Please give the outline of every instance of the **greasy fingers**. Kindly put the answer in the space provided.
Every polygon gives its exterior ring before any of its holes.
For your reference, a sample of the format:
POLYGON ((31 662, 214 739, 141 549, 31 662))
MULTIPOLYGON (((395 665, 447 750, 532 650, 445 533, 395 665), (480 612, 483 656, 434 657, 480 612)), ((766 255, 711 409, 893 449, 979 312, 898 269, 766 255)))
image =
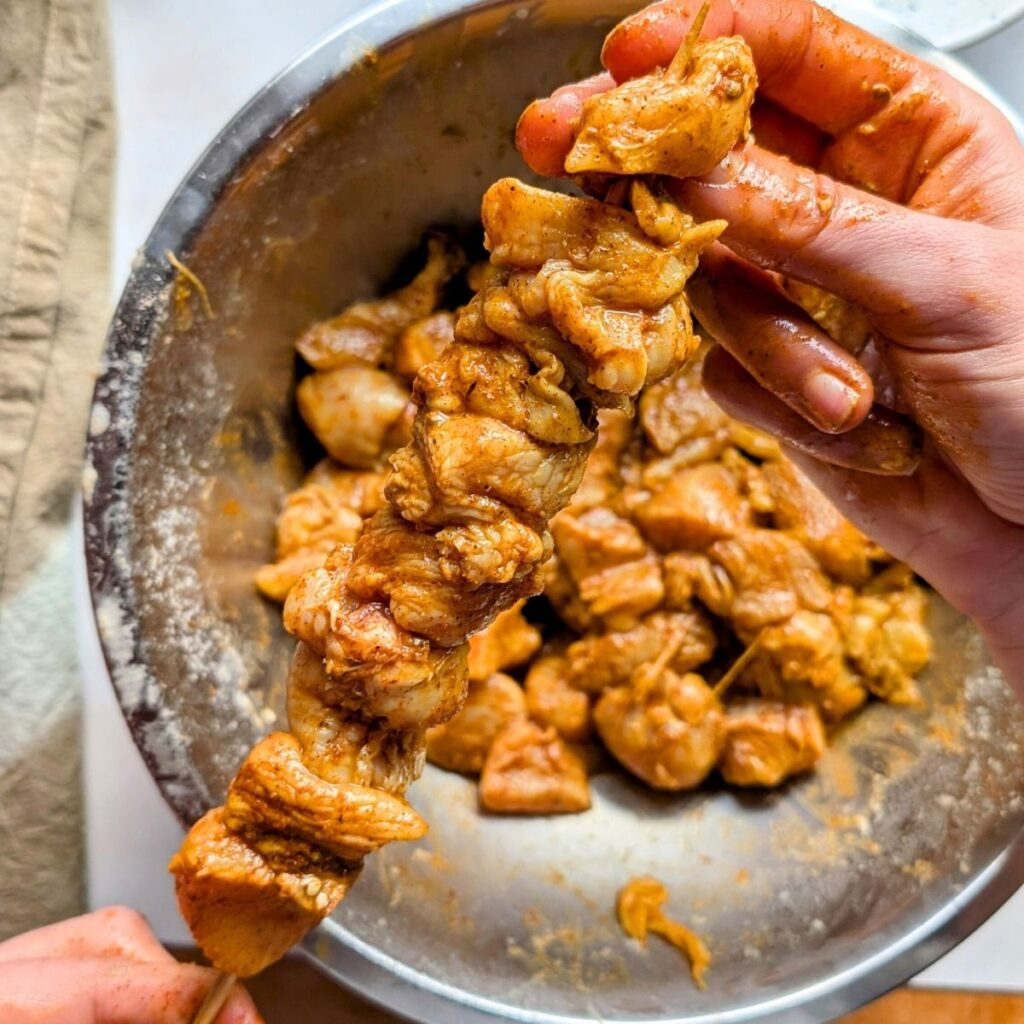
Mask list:
MULTIPOLYGON (((217 974, 212 969, 173 963, 145 963, 119 958, 85 956, 0 962, 0 1019, 6 1024, 189 1024, 217 974)), ((248 994, 238 985, 217 1019, 218 1024, 263 1024, 248 994)))
MULTIPOLYGON (((740 33, 751 47, 758 70, 760 94, 830 134, 838 135, 874 115, 890 97, 920 78, 931 80, 939 75, 935 69, 807 0, 714 0, 701 33, 704 38, 740 33)), ((662 0, 619 23, 607 36, 601 60, 617 81, 641 75, 667 63, 678 49, 702 4, 702 0, 662 0)))
POLYGON ((920 461, 921 447, 920 433, 910 421, 876 404, 858 427, 841 434, 829 434, 815 429, 805 419, 763 388, 723 348, 714 348, 704 363, 704 383, 714 400, 730 415, 775 436, 795 448, 827 463, 875 475, 890 476, 905 476, 913 473, 920 461))
POLYGON ((725 218, 729 225, 721 240, 751 263, 813 283, 885 318, 886 331, 927 331, 934 322, 947 322, 971 312, 970 289, 958 287, 962 272, 951 287, 951 276, 975 263, 976 254, 990 246, 988 228, 915 212, 795 164, 752 143, 737 148, 708 178, 673 183, 674 194, 699 219, 725 218))
POLYGON ((788 301, 769 276, 735 258, 720 245, 702 262, 702 272, 690 281, 687 293, 698 319, 719 344, 729 351, 759 383, 820 429, 832 433, 846 432, 863 421, 871 409, 874 393, 871 378, 856 359, 834 341, 801 310, 788 301))
POLYGON ((572 147, 584 100, 590 96, 608 89, 615 84, 608 74, 600 74, 580 82, 565 86, 555 91, 551 96, 536 100, 528 106, 520 118, 516 130, 516 145, 527 164, 536 173, 550 177, 561 177, 564 173, 565 158, 572 147))
POLYGON ((174 962, 174 958, 166 951, 153 934, 143 916, 130 908, 114 906, 105 908, 28 932, 12 938, 0 944, 0 962, 23 959, 53 958, 67 956, 122 957, 144 962, 174 962))

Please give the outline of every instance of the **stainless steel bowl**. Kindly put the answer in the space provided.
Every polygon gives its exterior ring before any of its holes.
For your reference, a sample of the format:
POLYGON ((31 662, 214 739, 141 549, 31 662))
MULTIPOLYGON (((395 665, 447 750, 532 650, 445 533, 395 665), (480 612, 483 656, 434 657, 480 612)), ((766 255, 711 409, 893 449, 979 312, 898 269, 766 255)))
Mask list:
MULTIPOLYGON (((467 8, 454 1, 391 0, 348 20, 267 86, 217 138, 172 199, 140 255, 111 328, 88 448, 86 523, 89 569, 98 623, 115 688, 138 745, 169 803, 186 822, 220 799, 236 765, 279 710, 289 645, 271 608, 253 592, 252 571, 269 555, 276 502, 300 476, 302 443, 292 413, 293 337, 311 320, 378 290, 429 225, 474 223, 484 186, 501 174, 522 173, 511 129, 529 98, 594 68, 601 38, 630 5, 613 0, 496 1, 467 8), (206 284, 214 316, 171 294, 170 250, 206 284)), ((426 841, 378 853, 340 912, 307 940, 306 948, 336 979, 409 1016, 436 1021, 485 1021, 495 1015, 523 1021, 817 1021, 869 1000, 924 967, 982 922, 1024 880, 1024 714, 992 667, 974 630, 937 600, 932 613, 939 655, 924 684, 929 706, 909 712, 875 704, 844 729, 817 776, 762 795, 713 790, 675 798, 655 794, 614 773, 595 779, 596 808, 580 817, 516 820, 480 816, 472 782, 431 768, 411 796, 434 826, 426 841), (695 991, 677 953, 659 944, 642 951, 621 937, 612 915, 615 890, 636 873, 652 873, 669 884, 672 910, 706 937, 715 957, 707 992, 695 991)), ((924 44, 874 20, 871 27, 920 52, 924 44)))

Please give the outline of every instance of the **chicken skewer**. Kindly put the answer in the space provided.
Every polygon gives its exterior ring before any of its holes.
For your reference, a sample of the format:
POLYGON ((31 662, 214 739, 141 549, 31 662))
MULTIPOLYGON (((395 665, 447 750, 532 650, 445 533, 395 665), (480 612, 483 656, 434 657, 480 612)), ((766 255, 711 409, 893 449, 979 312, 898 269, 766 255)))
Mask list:
MULTIPOLYGON (((419 373, 413 386, 418 405, 411 442, 392 457, 384 507, 366 524, 354 545, 339 544, 323 567, 306 574, 287 596, 285 626, 299 641, 289 680, 288 710, 292 734, 272 733, 253 749, 229 788, 226 802, 196 822, 172 863, 182 913, 205 954, 223 971, 246 977, 276 959, 340 902, 359 874, 364 856, 389 841, 418 839, 427 826, 402 795, 424 766, 424 729, 452 717, 466 697, 467 638, 518 601, 543 589, 543 566, 553 547, 547 524, 578 488, 594 438, 595 408, 628 408, 643 386, 677 368, 697 347, 683 290, 702 252, 724 230, 724 222, 698 224, 640 180, 628 186, 633 211, 533 188, 507 178, 488 189, 482 211, 486 242, 499 273, 458 316, 455 343, 419 373)), ((745 128, 755 80, 751 55, 740 39, 698 45, 669 71, 652 76, 650 86, 694 109, 681 134, 651 135, 646 144, 659 149, 694 146, 693 130, 703 128, 703 171, 717 164, 745 128)))

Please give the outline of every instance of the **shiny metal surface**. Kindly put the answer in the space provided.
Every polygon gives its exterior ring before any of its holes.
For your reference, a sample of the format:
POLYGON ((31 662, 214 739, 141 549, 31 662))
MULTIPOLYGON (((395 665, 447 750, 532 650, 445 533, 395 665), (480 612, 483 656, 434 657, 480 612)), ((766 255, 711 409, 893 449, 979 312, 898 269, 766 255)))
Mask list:
MULTIPOLYGON (((428 225, 474 223, 482 189, 501 173, 523 173, 510 136, 517 114, 531 97, 593 68, 602 35, 631 6, 611 0, 462 5, 392 0, 347 21, 269 85, 220 135, 176 194, 142 252, 114 319, 96 398, 86 472, 87 553, 97 618, 115 687, 140 749, 170 804, 187 821, 218 800, 246 749, 279 712, 289 647, 275 609, 256 597, 250 578, 270 551, 275 504, 300 475, 304 441, 292 419, 293 338, 303 325, 381 287, 428 225), (182 258, 208 287, 213 318, 194 299, 174 301, 167 250, 182 258)), ((523 1021, 821 1021, 866 1001, 924 967, 984 920, 1024 880, 1024 713, 992 668, 973 628, 935 601, 938 656, 925 684, 928 706, 908 711, 874 705, 843 730, 817 776, 763 796, 716 790, 675 798, 654 794, 615 773, 595 779, 596 808, 584 816, 546 820, 509 820, 479 815, 472 782, 431 768, 410 795, 433 825, 424 842, 378 853, 340 912, 308 940, 307 949, 332 975, 392 1008, 421 1020, 471 1022, 500 1016, 523 1021), (615 890, 636 873, 653 873, 669 884, 672 911, 704 935, 715 957, 706 992, 695 991, 676 952, 658 944, 641 951, 621 937, 612 915, 615 890)), ((923 45, 881 22, 869 26, 918 51, 923 45)))

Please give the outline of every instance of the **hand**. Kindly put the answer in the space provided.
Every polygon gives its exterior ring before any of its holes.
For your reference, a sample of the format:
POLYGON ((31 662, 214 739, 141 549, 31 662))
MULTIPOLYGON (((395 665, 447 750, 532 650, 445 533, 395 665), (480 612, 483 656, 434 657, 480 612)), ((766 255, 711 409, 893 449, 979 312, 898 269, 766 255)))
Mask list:
MULTIPOLYGON (((727 412, 775 433, 802 451, 793 457, 852 521, 923 576, 961 611, 975 618, 1011 681, 1024 693, 1024 259, 1024 151, 1004 117, 990 103, 942 72, 868 35, 807 0, 713 0, 701 35, 743 34, 752 48, 760 79, 753 140, 739 147, 706 179, 676 183, 676 196, 699 218, 723 217, 730 225, 691 296, 698 316, 720 344, 707 360, 704 383, 727 412), (864 308, 898 404, 926 430, 925 455, 913 476, 880 477, 824 464, 807 452, 850 465, 849 450, 864 434, 877 441, 879 431, 866 422, 874 386, 864 367, 786 300, 768 270, 819 286, 864 308)), ((559 173, 584 96, 669 62, 699 9, 701 0, 663 0, 616 26, 606 41, 602 59, 610 72, 536 102, 523 115, 516 140, 528 164, 542 173, 559 173)))
MULTIPOLYGON (((112 907, 23 934, 0 944, 0 1019, 6 1024, 188 1024, 218 974, 210 969, 177 962, 158 942, 141 915, 127 908, 112 907)), ((218 1024, 263 1024, 249 996, 238 986, 217 1018, 218 1024)))

